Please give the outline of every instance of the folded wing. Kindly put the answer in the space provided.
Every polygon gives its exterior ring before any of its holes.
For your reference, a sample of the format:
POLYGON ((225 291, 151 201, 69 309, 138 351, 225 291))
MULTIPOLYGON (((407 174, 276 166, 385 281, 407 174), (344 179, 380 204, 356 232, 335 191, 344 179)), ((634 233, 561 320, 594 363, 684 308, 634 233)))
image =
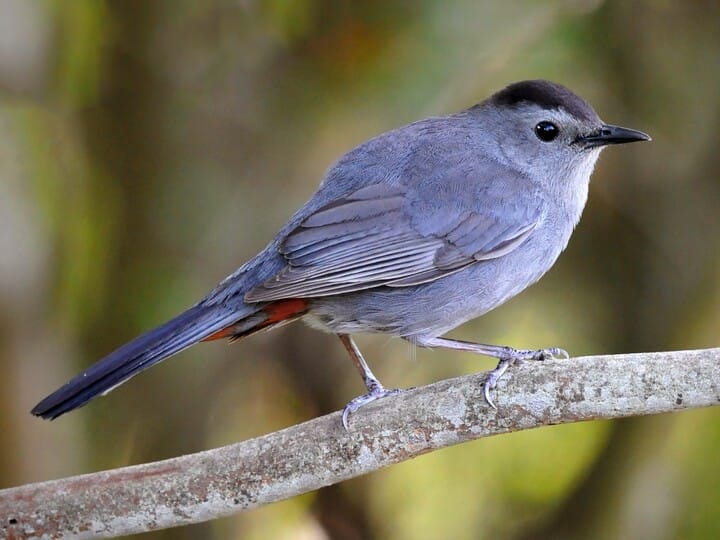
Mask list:
MULTIPOLYGON (((361 189, 314 212, 286 237, 280 249, 288 265, 271 279, 247 293, 244 300, 251 302, 336 295, 382 286, 399 287, 411 286, 435 280, 473 264, 502 256, 512 251, 529 237, 538 222, 541 212, 534 210, 487 212, 467 209, 460 205, 449 204, 436 213, 442 218, 426 220, 422 231, 417 230, 408 214, 408 201, 403 186, 376 184, 361 189)), ((424 210, 420 203, 415 212, 424 210)), ((488 209, 499 205, 487 204, 488 209)))

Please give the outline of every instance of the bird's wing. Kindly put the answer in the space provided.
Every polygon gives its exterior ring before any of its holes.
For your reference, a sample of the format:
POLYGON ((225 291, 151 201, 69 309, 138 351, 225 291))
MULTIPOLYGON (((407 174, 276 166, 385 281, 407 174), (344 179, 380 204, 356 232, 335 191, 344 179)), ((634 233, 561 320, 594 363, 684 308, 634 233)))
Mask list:
MULTIPOLYGON (((271 279, 246 293, 245 300, 251 302, 334 295, 382 286, 405 287, 432 281, 461 269, 470 264, 503 256, 524 242, 532 232, 540 217, 540 210, 524 207, 519 210, 505 201, 488 201, 482 207, 497 210, 484 212, 467 208, 452 201, 457 194, 447 193, 431 199, 427 209, 419 196, 410 203, 403 186, 375 184, 358 190, 317 210, 302 221, 300 225, 288 234, 279 248, 288 264, 271 279)), ((495 195, 489 190, 480 196, 506 198, 511 194, 495 195)))

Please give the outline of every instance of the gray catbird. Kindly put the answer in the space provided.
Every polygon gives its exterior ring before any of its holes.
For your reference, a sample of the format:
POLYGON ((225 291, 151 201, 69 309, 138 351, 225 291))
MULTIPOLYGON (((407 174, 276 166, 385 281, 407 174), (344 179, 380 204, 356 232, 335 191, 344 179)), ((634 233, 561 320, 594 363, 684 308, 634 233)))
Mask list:
POLYGON ((561 349, 523 350, 442 338, 442 334, 495 308, 539 279, 552 265, 566 246, 586 202, 590 176, 601 149, 607 145, 650 140, 646 133, 603 123, 591 105, 563 86, 542 80, 514 83, 479 104, 457 114, 425 119, 375 137, 344 155, 327 173, 317 192, 292 218, 263 251, 219 284, 208 296, 174 319, 124 345, 41 401, 31 412, 49 420, 81 406, 96 396, 104 394, 143 370, 200 341, 228 338, 234 340, 301 318, 314 327, 337 334, 363 378, 367 393, 347 403, 342 416, 346 429, 348 415, 369 402, 396 391, 386 390, 368 367, 350 335, 357 333, 384 333, 403 338, 422 347, 442 347, 478 353, 500 359, 485 384, 485 397, 492 406, 489 393, 509 366, 523 360, 568 355, 561 349))

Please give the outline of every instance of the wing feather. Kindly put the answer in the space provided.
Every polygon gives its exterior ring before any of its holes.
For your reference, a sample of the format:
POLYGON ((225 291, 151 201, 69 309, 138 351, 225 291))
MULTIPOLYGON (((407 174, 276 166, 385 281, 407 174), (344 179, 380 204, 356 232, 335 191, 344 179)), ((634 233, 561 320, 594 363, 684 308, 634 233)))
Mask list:
POLYGON ((337 295, 382 286, 407 287, 435 280, 472 264, 502 256, 516 248, 531 235, 540 217, 539 210, 512 211, 510 215, 486 213, 451 206, 444 208, 434 230, 419 232, 406 212, 406 201, 398 187, 375 184, 361 189, 312 213, 294 230, 289 233, 279 248, 288 265, 269 280, 248 292, 244 298, 250 302, 337 295))

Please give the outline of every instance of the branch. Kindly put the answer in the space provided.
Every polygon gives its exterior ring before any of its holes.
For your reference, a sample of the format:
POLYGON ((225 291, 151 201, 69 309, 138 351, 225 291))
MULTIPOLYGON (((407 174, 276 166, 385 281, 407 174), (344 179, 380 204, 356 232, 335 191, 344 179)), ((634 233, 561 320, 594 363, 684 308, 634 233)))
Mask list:
POLYGON ((496 411, 488 407, 482 395, 483 373, 442 381, 372 403, 351 417, 349 434, 343 430, 338 412, 264 436, 216 449, 163 461, 0 490, 0 537, 48 536, 109 537, 205 521, 302 494, 400 462, 436 449, 479 438, 546 425, 645 415, 720 404, 720 349, 575 358, 512 369, 495 390, 496 411))

